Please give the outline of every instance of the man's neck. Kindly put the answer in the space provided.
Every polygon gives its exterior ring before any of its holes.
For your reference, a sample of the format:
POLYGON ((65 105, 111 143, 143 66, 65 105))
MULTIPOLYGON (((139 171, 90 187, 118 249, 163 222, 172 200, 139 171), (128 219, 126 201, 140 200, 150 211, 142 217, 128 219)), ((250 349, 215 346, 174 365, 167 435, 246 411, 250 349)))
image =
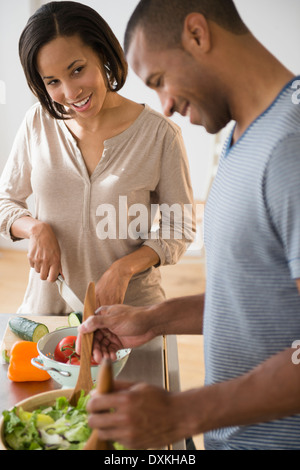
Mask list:
POLYGON ((287 83, 295 76, 288 70, 250 34, 244 41, 246 41, 240 49, 238 45, 233 52, 233 56, 228 58, 228 67, 231 67, 231 71, 235 69, 234 80, 227 82, 229 83, 227 96, 232 118, 236 122, 236 126, 233 138, 233 143, 239 139, 253 121, 269 107, 287 83))

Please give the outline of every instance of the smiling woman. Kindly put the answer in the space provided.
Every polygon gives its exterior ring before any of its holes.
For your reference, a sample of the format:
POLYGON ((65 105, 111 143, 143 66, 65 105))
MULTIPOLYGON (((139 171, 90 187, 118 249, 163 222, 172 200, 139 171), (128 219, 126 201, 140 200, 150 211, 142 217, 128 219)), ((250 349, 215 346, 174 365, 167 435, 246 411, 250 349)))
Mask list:
MULTIPOLYGON (((29 283, 19 313, 46 314, 69 314, 71 309, 60 296, 55 284, 58 275, 62 274, 76 295, 83 301, 88 283, 94 281, 96 285, 97 306, 124 303, 135 305, 147 305, 163 301, 165 296, 161 283, 159 265, 175 264, 183 254, 194 236, 195 222, 192 216, 187 227, 182 225, 182 212, 169 218, 169 236, 165 237, 166 225, 163 215, 154 237, 149 236, 153 223, 150 207, 193 206, 193 199, 188 164, 180 129, 173 123, 145 105, 128 100, 117 93, 124 85, 127 74, 127 66, 121 46, 106 22, 96 11, 77 2, 61 1, 45 4, 30 18, 21 36, 19 45, 20 57, 28 84, 39 102, 29 109, 16 137, 12 152, 0 180, 0 232, 4 237, 17 241, 23 238, 29 239, 28 257, 31 268, 29 283), (129 227, 132 217, 128 209, 138 204, 145 208, 149 233, 141 233, 136 237, 124 236, 123 232, 116 238, 99 236, 99 212, 109 205, 116 209, 116 220, 129 227), (27 199, 33 193, 35 200, 35 216, 27 209, 27 199), (119 208, 120 197, 128 202, 128 207, 119 208)), ((115 233, 121 233, 118 226, 115 233)))
MULTIPOLYGON (((86 61, 78 59, 74 61, 68 66, 66 70, 69 71, 71 70, 74 78, 81 73, 84 68, 83 63, 86 61), (79 62, 83 65, 78 66, 79 62), (73 66, 77 65, 77 67, 73 66)), ((90 96, 76 103, 66 103, 67 106, 73 106, 77 109, 80 109, 87 104, 90 100, 90 96)), ((58 80, 53 76, 43 76, 43 80, 47 83, 47 87, 52 87, 58 84, 58 80)), ((66 38, 59 37, 55 40, 60 42, 62 41, 67 42, 68 46, 70 41, 66 41, 66 38)), ((43 47, 43 57, 47 56, 47 46, 43 47)), ((64 49, 62 44, 58 45, 60 51, 64 49)), ((78 36, 75 36, 74 40, 78 40, 78 36)), ((42 70, 42 65, 40 65, 39 69, 42 70)), ((57 98, 55 101, 58 102, 57 98)), ((41 56, 41 53, 38 55, 41 56)))
MULTIPOLYGON (((68 38, 77 35, 81 38, 83 43, 90 46, 97 53, 105 71, 107 80, 107 87, 112 91, 117 91, 122 88, 126 80, 128 67, 122 49, 117 39, 104 19, 88 6, 84 6, 77 2, 58 2, 50 2, 39 9, 29 20, 20 38, 19 49, 20 58, 29 87, 43 105, 54 118, 60 119, 66 115, 66 110, 59 104, 52 101, 45 88, 44 83, 36 66, 37 58, 40 48, 58 37, 68 38)), ((74 64, 67 64, 72 68, 74 64)))
MULTIPOLYGON (((37 68, 52 102, 59 106, 63 107, 68 116, 77 119, 97 116, 103 107, 105 100, 111 101, 118 99, 118 95, 114 93, 108 93, 108 85, 103 66, 98 54, 90 47, 84 44, 79 35, 75 35, 70 37, 59 36, 41 48, 37 55, 37 68)), ((105 105, 107 108, 108 104, 106 101, 105 105)))

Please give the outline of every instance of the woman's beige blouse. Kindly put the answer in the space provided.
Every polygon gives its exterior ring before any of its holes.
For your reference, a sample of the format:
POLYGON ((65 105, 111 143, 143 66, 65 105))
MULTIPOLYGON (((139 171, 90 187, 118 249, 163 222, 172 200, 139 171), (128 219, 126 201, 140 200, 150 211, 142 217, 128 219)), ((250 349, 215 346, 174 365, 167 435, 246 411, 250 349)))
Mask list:
MULTIPOLYGON (((183 216, 181 221, 178 206, 183 211, 194 205, 187 158, 180 129, 171 121, 146 106, 138 118, 127 130, 105 142, 103 155, 93 174, 89 177, 81 152, 64 121, 53 120, 37 103, 28 112, 18 132, 9 158, 0 180, 0 231, 3 236, 12 240, 10 229, 15 220, 24 216, 32 216, 51 225, 60 245, 63 273, 67 282, 83 302, 87 285, 91 281, 97 282, 114 261, 136 250, 143 245, 151 247, 159 256, 161 265, 177 263, 193 239, 195 227, 194 220, 183 216), (150 231, 157 207, 161 210, 160 224, 154 233, 150 231), (34 195, 35 214, 30 213, 26 202, 30 194, 34 195)), ((67 314, 73 310, 61 299, 56 285, 42 280, 34 270, 30 269, 28 285, 23 302, 17 313, 42 315, 49 314, 67 314)), ((160 285, 160 272, 157 266, 132 277, 124 303, 134 305, 147 305, 164 300, 164 293, 160 285)))

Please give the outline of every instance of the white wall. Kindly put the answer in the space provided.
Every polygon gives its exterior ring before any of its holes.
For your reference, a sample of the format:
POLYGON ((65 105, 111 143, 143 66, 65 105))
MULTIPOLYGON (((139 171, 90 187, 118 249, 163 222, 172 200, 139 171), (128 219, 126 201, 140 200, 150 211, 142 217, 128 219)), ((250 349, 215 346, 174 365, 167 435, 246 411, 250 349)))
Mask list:
MULTIPOLYGON (((26 111, 34 102, 34 98, 28 88, 19 59, 18 50, 18 43, 19 37, 32 11, 33 0, 0 0, 0 79, 5 85, 5 100, 0 100, 0 174, 2 171, 10 151, 15 135, 21 123, 26 111)), ((20 249, 25 249, 28 243, 24 242, 14 244, 8 242, 0 237, 0 248, 4 247, 20 249)), ((30 201, 28 205, 33 205, 30 201)))
POLYGON ((22 120, 24 114, 33 101, 24 78, 18 55, 18 38, 24 26, 30 12, 30 2, 27 0, 0 0, 0 79, 5 83, 6 93, 6 104, 0 104, 0 173, 2 170, 11 147, 15 134, 22 120))
MULTIPOLYGON (((1 104, 0 98, 0 174, 5 164, 16 132, 25 112, 34 100, 27 87, 19 61, 18 54, 18 40, 21 32, 30 14, 41 4, 48 2, 41 0, 0 0, 0 80, 6 84, 6 104, 1 104)), ((244 20, 259 40, 267 47, 288 67, 295 73, 300 73, 300 57, 299 53, 300 35, 299 21, 300 15, 300 0, 236 0, 236 4, 244 20)), ((190 125, 186 120, 177 115, 174 119, 182 128, 190 163, 192 182, 196 199, 202 199, 205 195, 210 172, 212 137, 199 127, 190 125)), ((98 11, 107 21, 122 44, 127 21, 139 0, 81 0, 86 4, 98 11)), ((121 93, 125 96, 139 102, 146 102, 156 110, 161 111, 160 103, 155 93, 145 87, 141 81, 131 71, 127 83, 121 93)), ((0 238, 0 248, 4 243, 0 238)))
POLYGON ((300 74, 300 56, 299 52, 300 36, 300 0, 235 0, 235 3, 244 21, 258 39, 286 66, 295 74, 300 74))

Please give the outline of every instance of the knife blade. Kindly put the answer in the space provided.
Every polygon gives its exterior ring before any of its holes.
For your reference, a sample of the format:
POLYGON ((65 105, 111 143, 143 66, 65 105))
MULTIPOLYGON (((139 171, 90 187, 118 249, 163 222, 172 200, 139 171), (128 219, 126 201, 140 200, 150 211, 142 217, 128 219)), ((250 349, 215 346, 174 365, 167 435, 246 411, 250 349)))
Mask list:
POLYGON ((64 279, 61 275, 59 275, 56 281, 60 295, 71 308, 76 312, 83 312, 84 306, 83 304, 67 284, 64 279))

